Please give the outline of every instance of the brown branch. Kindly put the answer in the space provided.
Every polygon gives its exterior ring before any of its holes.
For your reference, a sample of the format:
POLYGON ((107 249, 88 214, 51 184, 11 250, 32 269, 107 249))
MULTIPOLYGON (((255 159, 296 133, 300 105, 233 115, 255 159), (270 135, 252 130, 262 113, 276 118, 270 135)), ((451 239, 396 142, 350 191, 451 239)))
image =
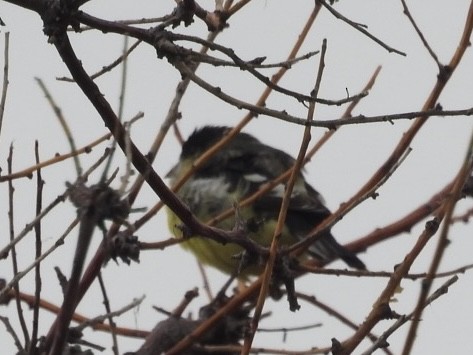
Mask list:
POLYGON ((108 320, 110 327, 110 333, 112 337, 112 344, 113 342, 112 350, 114 355, 118 355, 118 345, 117 334, 116 330, 117 326, 113 318, 112 312, 111 310, 109 298, 107 294, 106 287, 101 273, 99 273, 98 278, 99 283, 101 292, 103 297, 103 303, 105 307, 107 313, 106 317, 108 320))
MULTIPOLYGON (((35 79, 38 84, 43 92, 47 100, 60 124, 67 139, 71 150, 71 153, 75 153, 77 150, 76 144, 68 123, 62 112, 61 108, 58 106, 42 79, 36 77, 35 79)), ((78 155, 74 154, 73 157, 76 170, 78 176, 82 175, 82 170, 78 156, 78 155)))
MULTIPOLYGON (((352 321, 332 307, 318 300, 315 296, 311 296, 298 292, 297 297, 315 306, 325 312, 329 315, 335 318, 343 324, 356 331, 359 325, 352 321)), ((371 333, 368 333, 367 336, 374 344, 379 340, 379 337, 371 333)), ((383 349, 386 354, 393 354, 387 349, 383 349)))
POLYGON ((80 279, 85 261, 86 256, 94 230, 99 221, 99 217, 95 211, 93 205, 98 197, 98 192, 93 197, 94 201, 84 212, 81 218, 80 226, 77 241, 72 267, 71 275, 68 280, 63 302, 59 313, 54 324, 50 329, 44 345, 49 355, 58 355, 62 354, 66 343, 70 323, 76 307, 78 303, 78 288, 80 279))
MULTIPOLYGON (((34 355, 36 352, 36 345, 38 332, 39 318, 39 307, 42 285, 40 265, 39 262, 35 267, 35 298, 33 308, 33 314, 31 342, 28 346, 29 355, 34 355)), ((41 169, 38 169, 37 174, 37 184, 36 207, 36 216, 40 214, 42 209, 43 191, 44 182, 41 173, 41 169)), ((35 225, 35 259, 37 259, 41 256, 42 252, 41 225, 41 220, 39 220, 35 225)), ((39 146, 37 141, 35 141, 35 159, 36 163, 39 163, 39 146)))
POLYGON ((2 126, 4 114, 6 100, 7 96, 9 81, 8 82, 9 74, 9 32, 6 32, 5 35, 4 61, 3 77, 2 92, 0 102, 0 138, 1 136, 2 126))
POLYGON ((442 207, 445 209, 445 222, 437 242, 437 246, 426 278, 423 282, 417 304, 414 312, 413 319, 406 340, 403 351, 404 355, 410 354, 412 349, 421 317, 427 301, 428 295, 432 286, 432 282, 435 278, 438 269, 448 243, 448 237, 454 208, 462 192, 464 186, 471 173, 473 165, 473 135, 472 135, 466 156, 462 167, 455 181, 450 195, 442 207))
MULTIPOLYGON (((367 317, 365 321, 354 335, 343 343, 340 350, 336 355, 343 355, 352 353, 369 331, 377 324, 379 320, 386 316, 386 312, 385 308, 388 304, 399 283, 430 238, 435 232, 445 213, 445 208, 442 208, 436 215, 434 220, 426 224, 426 228, 411 251, 406 257, 404 261, 399 265, 390 281, 378 298, 373 307, 373 309, 367 317)), ((442 92, 453 72, 455 70, 469 45, 469 41, 473 26, 473 2, 471 2, 463 34, 456 51, 451 59, 448 69, 439 75, 438 79, 427 100, 424 105, 423 110, 434 108, 441 92, 442 92)), ((360 191, 361 192, 367 187, 382 177, 387 169, 399 158, 408 147, 415 136, 426 121, 426 118, 419 117, 405 134, 394 151, 382 166, 360 191)))
POLYGON ((2 176, 0 176, 0 182, 9 181, 20 178, 24 177, 31 178, 32 174, 36 171, 40 169, 78 155, 81 154, 87 154, 91 152, 92 148, 107 140, 112 136, 111 133, 108 133, 87 145, 83 147, 69 153, 61 155, 56 155, 55 157, 40 163, 18 172, 2 176))
POLYGON ((308 235, 299 242, 293 244, 288 250, 296 255, 299 255, 307 250, 307 248, 324 235, 323 233, 331 228, 349 212, 364 201, 376 195, 376 191, 387 181, 398 167, 399 167, 410 152, 409 148, 402 157, 400 157, 398 161, 390 167, 391 170, 385 172, 375 184, 367 189, 351 198, 348 202, 341 204, 341 206, 320 224, 315 227, 308 235))
MULTIPOLYGON (((137 48, 140 43, 142 43, 141 40, 138 40, 130 46, 126 51, 111 63, 108 65, 102 66, 102 69, 91 75, 90 76, 93 80, 111 71, 120 64, 137 48)), ((73 82, 74 82, 74 80, 70 78, 66 77, 60 77, 62 78, 57 78, 58 81, 73 82)))
POLYGON ((333 7, 329 5, 323 0, 316 0, 317 3, 321 3, 325 8, 337 18, 341 20, 349 25, 358 31, 362 33, 385 49, 389 52, 398 54, 406 57, 406 53, 391 47, 386 44, 382 41, 377 38, 365 29, 366 26, 362 25, 351 20, 344 16, 333 8, 333 7))
MULTIPOLYGON (((110 332, 111 330, 109 325, 104 323, 106 316, 102 316, 101 320, 96 317, 92 319, 79 313, 74 313, 71 320, 82 325, 77 328, 83 329, 86 325, 87 326, 94 330, 110 332)), ((139 338, 144 338, 150 333, 148 331, 121 327, 117 327, 114 329, 117 334, 128 337, 139 338)), ((41 298, 39 302, 39 307, 54 314, 58 314, 60 310, 60 307, 41 298)), ((18 295, 21 301, 26 303, 30 307, 34 307, 35 301, 35 296, 21 292, 18 295)), ((131 307, 134 307, 143 300, 139 299, 134 301, 131 305, 121 310, 113 312, 114 316, 123 313, 131 307)), ((3 297, 6 304, 16 294, 14 290, 10 289, 3 297)))
POLYGON ((404 13, 408 18, 415 30, 423 44, 433 59, 436 63, 440 72, 442 69, 442 65, 439 60, 437 56, 425 38, 425 37, 420 29, 417 25, 409 10, 409 9, 405 0, 401 0, 401 1, 403 8, 404 13))
MULTIPOLYGON (((362 353, 362 355, 370 355, 375 352, 379 348, 381 348, 387 344, 388 337, 394 333, 398 329, 413 318, 414 312, 412 314, 406 315, 401 316, 394 324, 381 335, 378 339, 369 349, 362 353)), ((458 276, 454 276, 443 284, 428 298, 426 303, 424 304, 424 308, 440 297, 448 292, 449 287, 453 285, 458 280, 458 276)))
MULTIPOLYGON (((183 48, 176 48, 173 41, 189 41, 208 46, 211 50, 221 52, 230 58, 240 70, 248 71, 251 74, 257 79, 275 91, 294 98, 300 102, 316 102, 328 105, 339 105, 356 100, 367 95, 368 94, 364 92, 360 94, 339 100, 329 100, 302 94, 282 87, 273 82, 267 77, 263 75, 254 68, 258 67, 249 62, 245 61, 235 54, 233 49, 214 43, 207 43, 207 41, 198 37, 173 33, 167 33, 166 36, 167 41, 160 44, 160 48, 170 53, 175 52, 179 52, 179 56, 184 56, 191 60, 194 58, 203 62, 209 62, 214 65, 214 62, 200 56, 196 56, 193 51, 183 48)), ((286 69, 290 69, 290 67, 286 67, 286 69)))
POLYGON ((369 247, 378 243, 410 230, 414 226, 433 213, 439 208, 446 198, 450 195, 454 183, 453 181, 448 184, 440 191, 430 198, 430 200, 420 206, 394 222, 386 226, 376 229, 370 233, 346 245, 347 249, 357 252, 365 250, 369 247))
MULTIPOLYGON (((67 191, 59 196, 45 208, 41 212, 38 216, 37 216, 29 223, 23 229, 10 243, 0 250, 0 259, 6 258, 8 254, 12 247, 18 243, 31 231, 39 220, 45 216, 54 208, 60 203, 64 201, 70 194, 70 189, 67 189, 67 191)), ((104 153, 98 160, 98 161, 91 166, 82 177, 83 179, 87 179, 88 176, 105 160, 109 153, 107 148, 104 153)), ((0 290, 0 298, 2 297, 4 290, 0 290)), ((20 275, 16 275, 14 279, 15 279, 20 275)))
MULTIPOLYGON (((14 239, 15 232, 14 225, 14 192, 15 190, 11 181, 8 184, 8 214, 9 226, 10 244, 14 239)), ((22 307, 19 298, 15 296, 15 302, 17 310, 18 322, 19 320, 23 334, 25 347, 30 343, 30 338, 28 328, 24 316, 22 307)), ((14 275, 18 273, 18 262, 16 249, 14 244, 11 249, 11 258, 13 271, 14 275)), ((7 160, 7 165, 8 173, 11 173, 12 169, 13 159, 13 145, 10 145, 9 154, 7 160)), ((18 282, 12 285, 17 294, 20 292, 20 287, 18 282)))

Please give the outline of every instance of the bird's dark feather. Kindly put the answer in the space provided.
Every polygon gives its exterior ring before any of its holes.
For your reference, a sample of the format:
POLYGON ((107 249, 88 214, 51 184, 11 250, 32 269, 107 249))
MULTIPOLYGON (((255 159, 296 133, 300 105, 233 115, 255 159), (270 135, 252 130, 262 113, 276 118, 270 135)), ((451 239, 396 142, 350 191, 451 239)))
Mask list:
MULTIPOLYGON (((237 189, 242 193, 242 199, 253 194, 264 184, 276 178, 294 165, 295 159, 281 150, 265 145, 254 137, 245 133, 239 133, 203 165, 195 174, 195 178, 223 177, 233 191, 237 189), (262 177, 258 179, 250 177, 262 177)), ((286 226, 299 239, 303 238, 315 227, 331 214, 325 206, 319 193, 307 183, 300 174, 291 197, 287 213, 286 226)), ((195 131, 184 144, 181 155, 181 159, 191 159, 198 156, 217 142, 231 129, 227 127, 206 126, 195 131)), ((363 262, 350 252, 337 243, 328 231, 324 236, 317 241, 309 250, 314 256, 326 262, 337 256, 341 258, 351 266, 360 269, 365 269, 363 262)), ((253 207, 255 214, 267 220, 277 219, 282 201, 283 195, 283 188, 281 187, 275 191, 269 192, 254 202, 253 207)))

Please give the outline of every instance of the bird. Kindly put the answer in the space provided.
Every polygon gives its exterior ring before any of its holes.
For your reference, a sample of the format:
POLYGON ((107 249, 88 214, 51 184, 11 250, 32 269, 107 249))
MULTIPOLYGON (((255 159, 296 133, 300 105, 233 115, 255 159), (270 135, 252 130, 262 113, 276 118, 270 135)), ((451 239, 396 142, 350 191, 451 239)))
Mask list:
MULTIPOLYGON (((265 184, 275 179, 294 165, 295 159, 283 151, 267 145, 248 133, 240 132, 206 161, 177 191, 177 195, 200 221, 204 222, 231 208, 260 189, 265 184)), ((290 199, 280 244, 289 246, 299 241, 332 213, 325 205, 323 198, 305 179, 301 171, 296 178, 290 199)), ((249 205, 238 208, 238 218, 243 220, 249 237, 262 246, 267 247, 271 244, 285 190, 285 181, 249 205)), ((235 274, 241 265, 236 255, 242 255, 243 248, 233 243, 223 244, 207 238, 193 236, 180 244, 185 248, 194 253, 198 260, 227 274, 235 274)), ((178 163, 166 175, 172 186, 186 173, 200 155, 224 137, 232 128, 225 126, 214 126, 208 125, 196 129, 183 144, 178 163)), ((336 241, 331 232, 327 231, 308 248, 307 254, 324 264, 340 258, 350 267, 362 270, 366 268, 364 263, 352 252, 345 248, 336 241)), ((176 238, 183 238, 185 229, 181 221, 172 211, 168 209, 168 226, 176 238)), ((263 266, 253 263, 240 270, 240 276, 256 275, 263 271, 263 266)), ((235 226, 235 213, 231 216, 219 222, 214 226, 226 230, 232 230, 235 226)))

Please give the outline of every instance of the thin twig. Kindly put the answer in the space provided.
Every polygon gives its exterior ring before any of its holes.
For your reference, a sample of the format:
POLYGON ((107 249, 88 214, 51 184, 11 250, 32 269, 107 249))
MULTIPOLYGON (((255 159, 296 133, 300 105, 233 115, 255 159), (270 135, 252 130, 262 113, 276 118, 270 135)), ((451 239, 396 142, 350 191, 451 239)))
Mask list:
MULTIPOLYGON (((0 259, 5 258, 7 254, 13 246, 19 242, 29 231, 31 231, 36 223, 47 214, 58 204, 63 201, 68 197, 70 193, 70 189, 67 189, 66 192, 60 195, 49 205, 34 219, 28 224, 24 228, 7 246, 0 250, 0 259)), ((84 173, 82 178, 85 179, 105 160, 111 150, 106 149, 103 154, 88 170, 84 173)))
POLYGON ((0 321, 4 323, 5 326, 7 331, 11 336, 18 351, 18 353, 20 353, 24 352, 21 342, 19 338, 11 324, 8 318, 9 317, 0 316, 0 321))
MULTIPOLYGON (((337 355, 351 354, 360 343, 366 335, 382 318, 386 316, 386 308, 401 279, 408 271, 414 261, 425 246, 430 238, 436 231, 437 224, 443 217, 443 211, 439 211, 436 215, 436 219, 428 222, 425 229, 420 236, 411 251, 400 265, 396 269, 393 276, 379 296, 372 309, 365 320, 352 337, 343 342, 337 355)), ((466 21, 463 33, 456 50, 452 57, 448 66, 449 70, 440 74, 436 83, 429 96, 424 104, 423 111, 431 109, 436 105, 438 98, 445 87, 452 74, 456 69, 466 50, 469 46, 473 25, 473 2, 471 2, 466 21)), ((385 173, 404 153, 427 119, 419 116, 405 133, 395 149, 385 162, 371 178, 351 200, 357 199, 360 194, 375 183, 380 180, 385 173)))
MULTIPOLYGON (((209 302, 214 299, 214 298, 211 287, 209 281, 207 273, 203 264, 198 260, 196 260, 199 270, 202 280, 203 286, 202 286, 206 294, 209 301, 209 302)), ((180 238, 175 238, 178 239, 182 239, 180 238)))
MULTIPOLYGON (((156 157, 159 150, 168 132, 170 127, 174 125, 177 119, 180 118, 179 108, 180 104, 190 82, 190 78, 184 78, 177 86, 175 91, 176 93, 171 103, 166 116, 148 152, 147 157, 150 163, 152 163, 156 157)), ((145 180, 143 175, 139 175, 133 184, 128 195, 128 199, 131 206, 140 190, 145 180)), ((143 216, 139 221, 134 223, 134 227, 138 228, 151 218, 164 206, 161 200, 143 216)), ((212 32, 207 36, 207 41, 213 42, 219 33, 220 32, 212 32)), ((227 9, 233 1, 227 0, 223 9, 227 9)), ((205 46, 200 49, 200 53, 206 53, 209 47, 205 46)), ((115 232, 116 226, 111 226, 110 231, 111 233, 115 232)), ((198 63, 196 63, 193 68, 194 72, 199 67, 198 63)), ((129 141, 127 146, 130 147, 129 141)))
POLYGON ((345 246, 350 250, 357 252, 364 250, 368 247, 379 243, 384 240, 388 239, 412 229, 412 227, 434 213, 441 205, 445 199, 450 195, 454 182, 451 182, 446 185, 438 192, 432 196, 429 200, 400 218, 397 220, 383 227, 377 228, 363 237, 357 239, 345 246))
MULTIPOLYGON (((36 352, 36 345, 38 332, 39 318, 39 306, 42 286, 40 264, 38 263, 35 267, 35 299, 33 308, 33 312, 32 333, 28 351, 30 355, 34 355, 36 352)), ((42 180, 41 169, 38 169, 37 174, 37 184, 36 207, 36 217, 40 214, 42 209, 43 191, 44 181, 42 180)), ((41 223, 39 219, 35 226, 35 259, 37 259, 41 256, 42 252, 41 223)), ((39 148, 38 141, 35 141, 35 160, 38 165, 39 162, 39 148)))
POLYGON ((74 138, 71 131, 66 119, 65 118, 60 107, 56 103, 54 99, 44 83, 40 78, 36 77, 35 79, 38 84, 45 95, 47 100, 54 112, 65 134, 69 144, 74 161, 77 176, 80 176, 82 173, 82 169, 79 158, 78 159, 78 154, 74 154, 77 150, 74 138))
MULTIPOLYGON (((339 105, 356 100, 359 96, 349 97, 339 100, 330 100, 312 97, 311 95, 305 95, 282 87, 271 81, 271 79, 263 75, 256 70, 254 65, 250 62, 245 61, 238 57, 232 49, 215 43, 206 43, 206 41, 198 37, 172 33, 168 35, 170 41, 166 42, 166 46, 174 46, 174 41, 184 40, 206 45, 213 50, 221 52, 233 60, 236 66, 243 70, 247 71, 270 88, 287 96, 296 98, 300 102, 307 102, 316 101, 316 102, 328 105, 339 105)), ((197 61, 203 62, 205 61, 215 65, 216 63, 207 56, 205 59, 202 55, 196 57, 191 50, 187 50, 187 54, 186 56, 197 61)), ((174 50, 169 47, 170 52, 174 50)), ((164 46, 164 42, 160 45, 164 46)), ((286 67, 284 68, 288 69, 291 67, 286 67)), ((363 92, 361 95, 365 95, 363 92)))
POLYGON ((55 250, 64 244, 65 239, 75 227, 79 222, 79 218, 75 218, 69 225, 66 229, 64 233, 57 239, 53 246, 52 246, 37 258, 29 265, 23 270, 17 273, 1 291, 0 289, 0 299, 6 295, 12 287, 16 284, 34 268, 42 262, 46 258, 55 250))
MULTIPOLYGON (((61 309, 46 339, 45 343, 50 355, 61 355, 67 340, 67 336, 70 323, 77 304, 78 294, 77 290, 85 261, 86 256, 95 228, 99 222, 100 218, 95 209, 87 205, 80 217, 80 223, 77 240, 77 244, 73 258, 71 274, 68 280, 61 309)), ((95 192, 92 197, 92 205, 98 196, 98 192, 95 192)))
MULTIPOLYGON (((25 177, 30 178, 34 172, 38 170, 47 166, 56 164, 58 162, 62 161, 80 154, 87 154, 91 152, 92 148, 107 140, 111 137, 111 133, 108 133, 89 144, 72 152, 65 154, 61 155, 57 155, 50 159, 40 163, 18 172, 2 176, 0 176, 0 182, 9 181, 16 179, 25 177)), ((107 148, 107 155, 109 154, 109 150, 107 148)))
MULTIPOLYGON (((103 66, 102 69, 95 73, 90 76, 94 80, 99 77, 109 72, 114 68, 124 61, 137 47, 143 41, 139 40, 138 40, 132 45, 119 57, 107 66, 103 66)), ((59 77, 55 79, 59 81, 72 82, 73 84, 74 80, 72 78, 66 77, 59 77)))
MULTIPOLYGON (((145 295, 135 299, 127 305, 115 311, 110 311, 109 313, 92 318, 88 319, 82 316, 76 314, 73 319, 81 324, 74 328, 79 331, 83 331, 85 328, 89 327, 95 330, 100 330, 104 331, 111 332, 111 327, 103 322, 111 317, 118 317, 132 309, 139 307, 145 298, 145 295)), ((114 327, 114 332, 121 335, 126 336, 143 338, 150 333, 147 331, 139 331, 127 329, 126 328, 114 327)))
POLYGON ((229 16, 233 15, 240 10, 246 5, 252 1, 250 0, 240 0, 239 2, 234 5, 228 10, 228 14, 229 16))
MULTIPOLYGON (((241 208, 250 205, 255 201, 266 194, 280 184, 288 179, 292 169, 289 169, 275 179, 263 185, 254 193, 250 196, 245 197, 238 203, 237 208, 241 208)), ((326 132, 324 135, 308 152, 304 160, 304 165, 308 163, 319 149, 337 132, 337 129, 326 132)), ((213 217, 205 223, 209 225, 214 225, 231 216, 234 214, 234 208, 230 208, 213 217)), ((377 67, 373 74, 363 89, 363 91, 367 91, 371 89, 380 71, 381 67, 377 67)), ((360 101, 361 99, 352 102, 341 117, 350 117, 352 111, 360 101)))
MULTIPOLYGON (((317 121, 312 124, 315 126, 330 128, 335 128, 346 125, 385 122, 393 124, 395 120, 401 120, 406 119, 411 120, 420 117, 426 118, 433 117, 444 117, 465 116, 469 116, 473 115, 473 108, 462 109, 458 110, 439 110, 435 108, 429 110, 409 112, 390 114, 371 116, 360 115, 338 119, 317 121)), ((294 123, 303 124, 300 120, 292 122, 294 123)))
POLYGON ((105 284, 102 275, 102 273, 99 273, 98 278, 99 283, 103 298, 103 303, 105 307, 107 315, 107 317, 110 327, 110 333, 112 337, 113 347, 112 345, 112 350, 114 355, 118 355, 119 353, 117 335, 115 329, 117 327, 115 322, 114 322, 111 310, 110 305, 109 299, 107 294, 105 284))
POLYGON ((440 71, 442 69, 442 65, 439 60, 438 57, 429 44, 425 38, 425 37, 420 29, 417 25, 408 8, 407 4, 405 0, 401 0, 401 1, 403 8, 404 13, 408 18, 415 30, 423 44, 433 59, 436 63, 440 71))
MULTIPOLYGON (((10 245, 14 239, 15 232, 14 225, 14 200, 13 196, 15 190, 11 181, 9 181, 8 186, 8 213, 9 225, 10 245)), ((28 346, 30 342, 29 332, 27 327, 19 297, 15 297, 15 302, 17 310, 17 314, 23 334, 24 338, 24 342, 25 346, 28 346)), ((16 249, 14 246, 11 249, 11 258, 13 269, 14 275, 18 274, 18 263, 16 249)), ((8 173, 11 173, 12 169, 13 159, 13 145, 10 145, 9 154, 7 160, 7 165, 8 173)), ((15 283, 13 286, 16 292, 19 293, 20 291, 19 283, 15 283)))
MULTIPOLYGON (((106 332, 110 332, 110 325, 103 323, 107 318, 108 314, 103 315, 92 318, 86 317, 78 313, 74 313, 72 319, 75 322, 80 324, 74 328, 80 331, 88 327, 94 330, 106 332)), ((135 338, 145 338, 149 333, 149 331, 120 327, 116 327, 115 332, 120 335, 135 338)), ((130 304, 116 311, 111 312, 112 317, 117 317, 131 309, 140 305, 144 298, 144 295, 138 299, 133 300, 130 304)), ((41 308, 55 314, 59 314, 60 308, 57 306, 41 298, 40 303, 41 308)), ((34 305, 34 296, 21 292, 19 295, 20 299, 31 307, 34 305)), ((14 290, 10 290, 7 296, 14 297, 14 290)))
POLYGON ((2 93, 0 103, 0 138, 1 136, 2 126, 4 114, 6 100, 9 82, 8 80, 9 74, 9 32, 5 32, 5 36, 4 59, 4 65, 3 76, 2 93))
MULTIPOLYGON (((332 307, 325 303, 318 300, 315 296, 311 296, 303 293, 297 292, 297 297, 311 304, 320 309, 326 313, 330 316, 333 317, 343 324, 351 329, 356 330, 359 324, 357 324, 332 307)), ((372 333, 368 333, 367 337, 374 343, 378 342, 379 337, 372 333)), ((393 354, 387 349, 383 349, 386 354, 393 354)))
POLYGON ((389 46, 366 30, 364 25, 362 25, 351 20, 344 16, 333 8, 333 7, 329 5, 323 0, 316 0, 317 2, 322 4, 325 8, 337 18, 341 20, 349 25, 358 31, 362 33, 385 49, 389 52, 395 53, 406 57, 406 53, 396 49, 389 46))
MULTIPOLYGON (((153 18, 132 19, 126 20, 114 20, 118 23, 126 25, 146 24, 150 24, 162 22, 169 20, 169 18, 173 17, 173 15, 165 15, 165 16, 153 18)), ((93 27, 89 26, 81 26, 79 29, 80 32, 83 32, 93 30, 97 30, 93 27)), ((67 30, 71 32, 76 32, 76 30, 72 28, 68 28, 67 30)))
POLYGON ((471 174, 473 166, 473 131, 472 133, 467 152, 461 169, 456 178, 450 195, 444 204, 445 214, 445 220, 437 244, 436 250, 433 256, 431 264, 429 268, 427 278, 423 280, 422 285, 413 317, 413 322, 411 323, 402 354, 406 355, 410 354, 415 340, 422 314, 426 304, 429 292, 448 243, 448 236, 451 225, 451 220, 455 206, 459 199, 465 182, 471 174))
POLYGON ((376 184, 372 186, 361 194, 357 195, 357 198, 351 198, 348 202, 341 204, 341 206, 326 219, 318 225, 304 238, 287 249, 287 252, 291 252, 300 255, 317 240, 323 236, 323 232, 331 228, 348 213, 364 201, 375 196, 377 190, 386 182, 405 160, 412 150, 408 149, 395 164, 390 167, 390 170, 385 172, 385 173, 376 184))
MULTIPOLYGON (((297 266, 296 270, 307 272, 319 275, 332 275, 340 277, 341 276, 360 278, 361 277, 377 277, 388 278, 393 276, 393 271, 376 271, 358 270, 336 269, 324 268, 318 267, 314 267, 307 265, 303 264, 298 266, 297 266)), ((469 264, 448 271, 436 273, 434 277, 437 279, 459 274, 467 272, 469 270, 473 269, 473 264, 469 264)), ((404 279, 413 280, 423 279, 427 277, 429 273, 409 273, 403 276, 404 279)))
MULTIPOLYGON (((389 337, 391 335, 403 325, 414 318, 414 312, 410 313, 412 314, 402 316, 390 327, 383 333, 373 345, 360 355, 370 355, 374 353, 378 349, 383 347, 383 345, 387 344, 387 340, 389 337)), ((448 280, 437 289, 426 301, 424 308, 429 305, 441 296, 447 293, 450 286, 451 286, 458 281, 458 276, 454 276, 448 280)))

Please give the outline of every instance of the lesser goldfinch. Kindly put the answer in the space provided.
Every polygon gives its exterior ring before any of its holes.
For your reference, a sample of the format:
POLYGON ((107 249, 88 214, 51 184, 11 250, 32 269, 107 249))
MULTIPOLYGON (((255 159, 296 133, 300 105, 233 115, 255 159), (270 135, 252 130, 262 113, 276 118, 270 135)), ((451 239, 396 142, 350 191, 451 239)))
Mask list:
MULTIPOLYGON (((238 133, 233 139, 208 160, 181 188, 177 194, 202 223, 232 207, 236 203, 258 191, 262 185, 276 178, 294 165, 295 159, 284 152, 264 144, 254 137, 245 133, 238 133)), ((290 245, 302 239, 331 213, 325 206, 321 195, 305 181, 301 173, 297 178, 291 196, 280 244, 290 245)), ((249 237, 263 246, 269 246, 272 239, 285 189, 283 182, 249 206, 239 208, 239 218, 246 222, 249 237)), ((221 126, 206 126, 195 130, 183 144, 179 162, 167 175, 172 185, 185 173, 199 156, 223 137, 231 128, 221 126)), ((229 243, 224 245, 207 238, 193 237, 181 244, 195 254, 199 260, 229 274, 233 273, 238 269, 239 261, 235 256, 243 250, 237 245, 229 243)), ((359 269, 365 269, 364 263, 353 253, 347 250, 336 241, 329 231, 309 247, 308 254, 325 263, 341 257, 349 266, 359 269)), ((175 237, 183 237, 182 223, 172 212, 168 210, 168 224, 175 237)), ((233 216, 220 222, 216 226, 222 229, 231 230, 236 222, 233 216)), ((242 271, 243 275, 256 274, 262 270, 261 266, 253 265, 242 271)))

